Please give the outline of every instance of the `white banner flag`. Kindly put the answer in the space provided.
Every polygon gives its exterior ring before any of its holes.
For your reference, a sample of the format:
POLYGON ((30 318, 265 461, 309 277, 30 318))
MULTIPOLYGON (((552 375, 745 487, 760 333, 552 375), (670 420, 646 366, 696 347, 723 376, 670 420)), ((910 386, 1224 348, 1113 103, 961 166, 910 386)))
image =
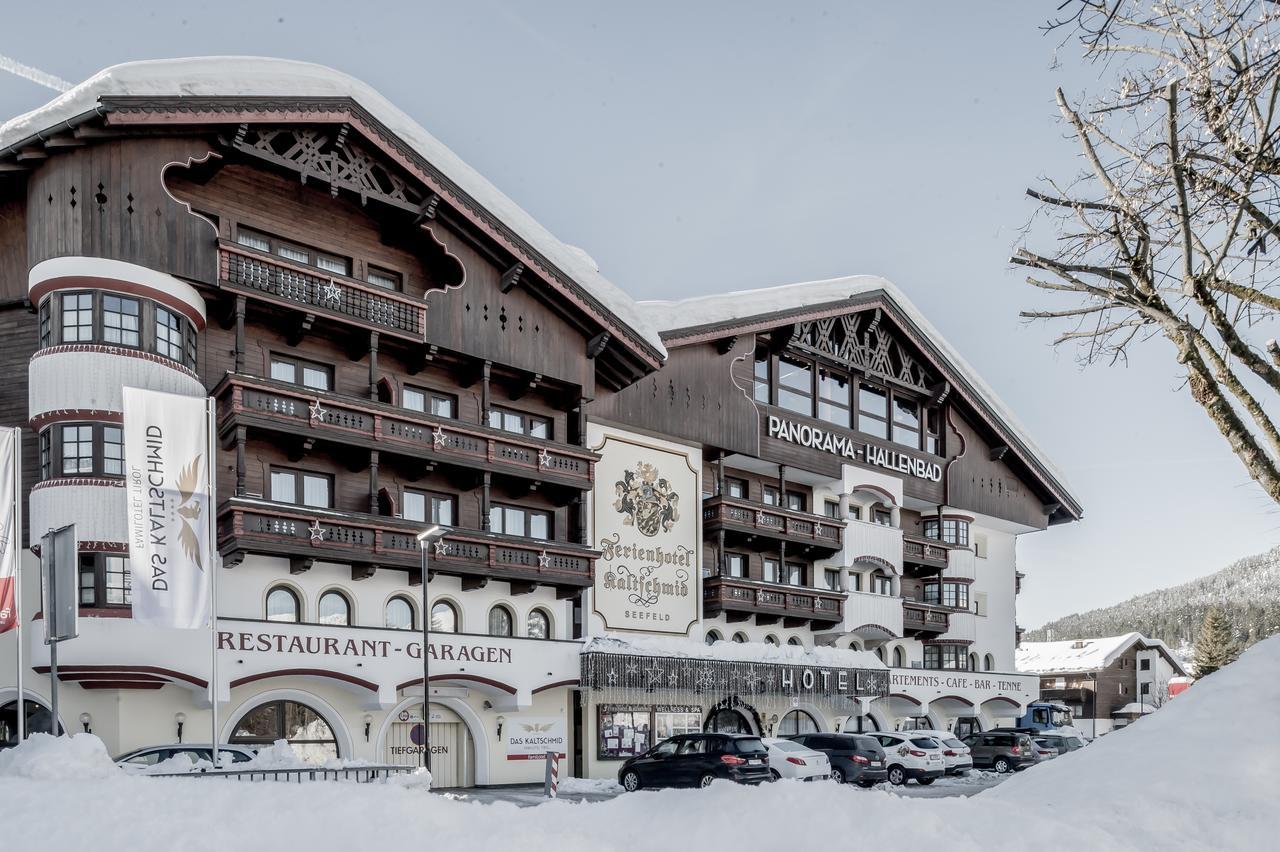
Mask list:
POLYGON ((157 626, 191 629, 207 627, 210 614, 209 583, 214 564, 214 544, 210 531, 213 506, 209 480, 211 444, 207 399, 125 387, 123 391, 124 446, 127 471, 128 515, 133 621, 157 626))
POLYGON ((18 428, 2 428, 0 432, 0 514, 0 582, 0 634, 12 629, 17 623, 18 604, 16 596, 16 576, 20 566, 21 530, 15 528, 16 517, 15 502, 17 495, 15 484, 19 464, 20 434, 18 428))

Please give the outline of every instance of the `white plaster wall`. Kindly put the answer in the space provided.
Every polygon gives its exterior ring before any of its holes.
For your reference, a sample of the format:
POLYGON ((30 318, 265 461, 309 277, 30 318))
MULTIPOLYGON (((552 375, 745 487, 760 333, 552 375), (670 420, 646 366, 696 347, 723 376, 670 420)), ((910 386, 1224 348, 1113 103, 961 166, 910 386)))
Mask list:
POLYGON ((1016 670, 1014 662, 1016 607, 1015 592, 1016 538, 1013 534, 999 531, 976 522, 971 526, 970 541, 978 533, 985 535, 988 541, 986 558, 974 558, 975 581, 970 588, 971 608, 976 594, 985 593, 987 603, 986 616, 974 616, 974 644, 969 648, 982 660, 987 653, 994 655, 994 671, 1011 672, 1016 670))
POLYGON ((204 386, 196 377, 177 365, 144 353, 96 346, 93 351, 79 351, 79 347, 73 344, 36 352, 29 364, 29 416, 33 419, 45 414, 66 411, 121 413, 123 388, 127 386, 190 396, 204 396, 204 386))
POLYGON ((31 490, 29 500, 29 526, 32 539, 34 543, 48 531, 74 522, 78 539, 83 542, 94 541, 124 543, 128 542, 127 525, 127 493, 123 486, 100 479, 101 484, 52 485, 31 490))

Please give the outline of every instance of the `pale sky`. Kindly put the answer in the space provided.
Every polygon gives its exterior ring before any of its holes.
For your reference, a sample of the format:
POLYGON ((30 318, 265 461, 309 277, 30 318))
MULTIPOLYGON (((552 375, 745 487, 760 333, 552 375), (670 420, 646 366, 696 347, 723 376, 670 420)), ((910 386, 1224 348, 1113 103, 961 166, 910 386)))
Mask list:
MULTIPOLYGON (((1078 367, 1072 350, 1051 350, 1052 329, 1022 324, 1016 313, 1036 299, 1006 262, 1019 227, 1034 209, 1022 191, 1042 174, 1067 175, 1075 169, 1074 150, 1055 121, 1054 86, 1075 93, 1097 83, 1069 46, 1052 69, 1058 40, 1037 30, 1058 1, 935 3, 573 2, 421 2, 136 0, 119 3, 18 4, 6 11, 0 53, 75 83, 109 64, 135 59, 212 54, 270 55, 320 62, 361 78, 405 110, 561 238, 588 250, 608 277, 638 298, 672 298, 862 273, 893 279, 998 391, 1068 477, 1085 509, 1085 521, 1022 538, 1019 568, 1027 573, 1018 619, 1025 627, 1212 572, 1236 558, 1269 548, 1280 539, 1280 517, 1180 385, 1167 344, 1153 340, 1127 368, 1078 367)), ((52 91, 0 72, 0 115, 8 117, 47 102, 52 91)))

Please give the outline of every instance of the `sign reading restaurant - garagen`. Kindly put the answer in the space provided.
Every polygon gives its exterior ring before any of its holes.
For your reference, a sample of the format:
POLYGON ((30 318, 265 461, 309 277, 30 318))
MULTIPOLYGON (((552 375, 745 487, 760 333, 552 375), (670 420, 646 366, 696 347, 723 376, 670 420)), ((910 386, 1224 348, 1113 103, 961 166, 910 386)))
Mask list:
POLYGON ((698 616, 699 474, 700 460, 689 457, 697 452, 612 429, 603 429, 592 424, 594 450, 602 456, 595 466, 595 487, 593 493, 593 545, 602 552, 595 569, 592 606, 606 628, 685 635, 698 616))

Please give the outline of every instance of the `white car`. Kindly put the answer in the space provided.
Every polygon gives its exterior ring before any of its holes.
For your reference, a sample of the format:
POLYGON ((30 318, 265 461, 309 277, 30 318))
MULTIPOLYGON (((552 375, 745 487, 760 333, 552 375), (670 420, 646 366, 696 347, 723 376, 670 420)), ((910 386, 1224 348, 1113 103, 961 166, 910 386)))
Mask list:
POLYGON ((946 773, 944 750, 935 739, 919 731, 903 731, 899 732, 877 732, 866 734, 880 743, 886 755, 887 779, 893 785, 903 785, 913 779, 923 785, 928 785, 946 773))
POLYGON ((942 747, 945 765, 945 774, 962 776, 967 774, 974 768, 970 748, 962 742, 951 732, 937 730, 919 729, 912 733, 925 735, 933 739, 942 747))
MULTIPOLYGON (((212 756, 212 747, 208 744, 172 744, 139 748, 116 757, 114 761, 117 765, 128 768, 139 769, 157 765, 177 757, 185 757, 193 766, 198 762, 203 761, 211 764, 212 756)), ((218 746, 224 769, 232 768, 234 764, 248 762, 255 756, 254 751, 247 747, 223 743, 218 746)))
POLYGON ((784 778, 798 779, 807 781, 827 779, 831 777, 831 768, 828 756, 824 754, 787 739, 767 738, 763 740, 768 750, 768 761, 771 775, 775 781, 784 778))

